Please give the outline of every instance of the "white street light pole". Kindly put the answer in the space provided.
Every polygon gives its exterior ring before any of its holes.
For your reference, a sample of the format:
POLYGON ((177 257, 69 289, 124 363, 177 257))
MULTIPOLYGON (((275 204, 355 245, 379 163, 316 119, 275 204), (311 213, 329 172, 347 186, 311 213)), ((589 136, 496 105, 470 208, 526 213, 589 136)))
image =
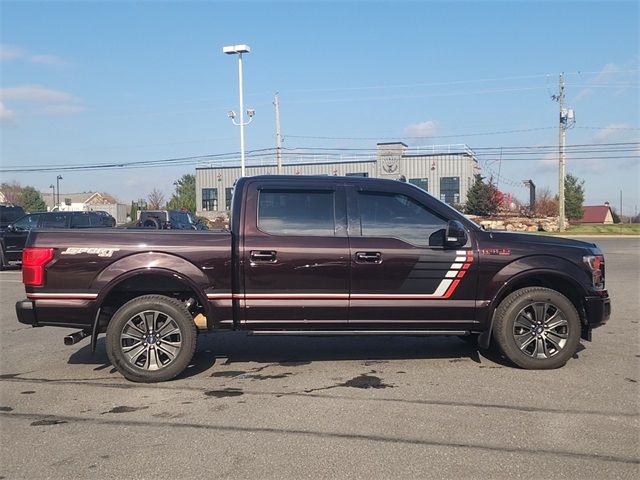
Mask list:
POLYGON ((243 45, 234 45, 223 47, 223 53, 230 54, 238 54, 238 68, 239 90, 239 104, 240 112, 239 123, 236 123, 235 118, 236 114, 232 111, 228 113, 228 115, 234 124, 240 127, 240 138, 241 160, 241 176, 245 177, 245 154, 244 131, 244 127, 252 121, 255 111, 249 108, 246 113, 249 117, 249 121, 245 123, 244 118, 243 79, 243 74, 242 53, 250 53, 250 47, 247 45, 241 44, 243 45))

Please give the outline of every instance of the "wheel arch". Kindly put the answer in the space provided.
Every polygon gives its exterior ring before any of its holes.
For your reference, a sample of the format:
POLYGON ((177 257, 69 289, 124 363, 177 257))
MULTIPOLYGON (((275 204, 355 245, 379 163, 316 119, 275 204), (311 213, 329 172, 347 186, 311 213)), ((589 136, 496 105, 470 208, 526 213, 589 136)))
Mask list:
POLYGON ((487 327, 478 339, 479 345, 483 348, 488 348, 490 343, 496 311, 501 302, 509 295, 518 290, 529 287, 544 287, 557 291, 569 299, 576 309, 579 315, 581 324, 584 326, 586 321, 586 314, 583 303, 583 300, 587 293, 584 287, 572 276, 564 271, 556 269, 540 268, 538 269, 532 269, 513 276, 501 286, 492 299, 490 304, 488 313, 489 321, 487 327))
POLYGON ((92 329, 92 345, 95 349, 98 334, 104 332, 111 318, 117 309, 133 298, 150 294, 157 294, 179 299, 194 298, 202 307, 205 315, 208 319, 212 318, 211 306, 202 287, 207 278, 192 264, 183 259, 169 255, 161 254, 139 254, 144 256, 145 263, 139 263, 132 268, 131 264, 138 255, 127 257, 112 265, 98 277, 94 283, 95 288, 100 292, 96 300, 97 312, 94 319, 92 329), (184 274, 185 268, 187 272, 194 269, 197 276, 184 274), (149 256, 154 257, 153 261, 149 262, 149 256), (126 265, 117 265, 124 261, 126 265), (156 266, 148 266, 152 263, 156 266), (177 266, 183 266, 178 270, 177 266))

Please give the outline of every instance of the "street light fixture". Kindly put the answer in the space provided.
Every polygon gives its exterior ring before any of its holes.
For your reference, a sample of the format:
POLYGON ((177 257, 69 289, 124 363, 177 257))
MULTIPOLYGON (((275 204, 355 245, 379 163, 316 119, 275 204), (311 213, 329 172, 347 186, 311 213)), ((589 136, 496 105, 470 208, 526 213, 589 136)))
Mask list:
POLYGON ((244 118, 243 82, 242 53, 250 53, 250 46, 243 44, 238 45, 232 45, 223 47, 223 53, 231 55, 238 54, 238 67, 239 89, 239 106, 240 110, 239 117, 239 122, 234 121, 236 116, 235 111, 230 111, 228 115, 233 124, 240 127, 241 169, 241 176, 245 177, 245 157, 244 134, 244 127, 251 122, 256 110, 250 109, 246 112, 250 119, 245 123, 244 118))
POLYGON ((60 196, 59 181, 63 179, 64 178, 60 175, 58 175, 57 174, 56 181, 57 200, 58 212, 60 209, 60 196))

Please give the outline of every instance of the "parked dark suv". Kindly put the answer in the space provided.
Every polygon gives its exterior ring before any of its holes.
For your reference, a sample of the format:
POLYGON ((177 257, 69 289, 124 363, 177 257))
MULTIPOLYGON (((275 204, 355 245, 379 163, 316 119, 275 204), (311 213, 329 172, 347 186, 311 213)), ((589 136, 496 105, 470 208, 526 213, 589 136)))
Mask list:
POLYGON ((207 226, 198 220, 187 210, 145 210, 140 212, 140 218, 136 225, 139 227, 159 229, 194 230, 208 230, 207 226))
POLYGON ((21 262, 23 248, 30 231, 36 228, 40 229, 93 228, 107 228, 112 226, 113 217, 108 217, 97 212, 41 212, 23 216, 7 226, 0 234, 0 268, 7 266, 11 262, 21 262))
POLYGON ((4 231, 8 225, 9 225, 25 215, 25 212, 23 208, 19 206, 7 205, 0 205, 0 231, 4 231))

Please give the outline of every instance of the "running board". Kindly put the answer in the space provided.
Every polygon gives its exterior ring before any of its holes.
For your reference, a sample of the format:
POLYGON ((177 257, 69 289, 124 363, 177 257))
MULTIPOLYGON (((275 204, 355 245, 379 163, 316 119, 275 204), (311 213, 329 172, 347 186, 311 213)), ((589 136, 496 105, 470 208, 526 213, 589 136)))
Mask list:
POLYGON ((434 335, 463 336, 471 335, 471 331, 459 330, 374 330, 322 330, 308 331, 300 330, 263 330, 259 331, 249 331, 249 335, 264 336, 365 336, 392 336, 396 335, 407 336, 430 336, 434 335))

